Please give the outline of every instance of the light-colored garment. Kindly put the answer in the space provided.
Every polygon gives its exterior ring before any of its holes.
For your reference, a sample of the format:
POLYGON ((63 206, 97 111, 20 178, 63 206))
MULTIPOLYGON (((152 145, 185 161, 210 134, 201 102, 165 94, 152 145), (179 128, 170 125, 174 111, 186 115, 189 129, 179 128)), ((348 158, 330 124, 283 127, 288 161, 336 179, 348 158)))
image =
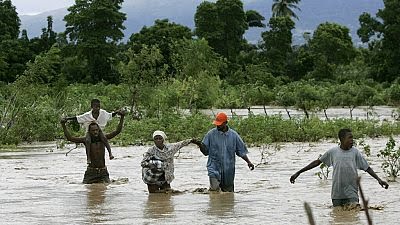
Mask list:
MULTIPOLYGON (((143 181, 147 184, 151 184, 148 179, 144 179, 146 174, 152 174, 148 172, 153 167, 151 160, 157 159, 162 161, 162 167, 160 167, 164 169, 165 176, 165 180, 168 184, 171 183, 174 178, 174 156, 181 148, 186 146, 190 144, 191 138, 183 141, 171 144, 165 144, 163 149, 159 149, 158 147, 154 146, 148 149, 148 150, 144 155, 142 162, 141 160, 142 172, 142 177, 143 181)), ((155 182, 154 184, 160 185, 155 182)))
POLYGON ((357 169, 366 171, 369 167, 368 163, 364 157, 361 154, 358 149, 353 147, 348 150, 344 150, 337 146, 332 148, 325 153, 318 159, 328 166, 333 166, 333 171, 332 178, 333 182, 332 184, 331 199, 341 199, 358 198, 358 189, 357 180, 358 174, 357 169))
POLYGON ((104 129, 108 121, 112 119, 112 113, 110 113, 102 109, 100 109, 98 118, 97 119, 97 120, 93 117, 92 112, 92 110, 81 115, 76 116, 77 120, 78 123, 82 125, 82 126, 87 132, 89 126, 92 122, 96 122, 99 126, 101 130, 105 130, 104 129))
POLYGON ((166 135, 163 131, 157 130, 155 131, 154 131, 152 136, 154 140, 154 137, 159 135, 159 136, 163 137, 164 140, 166 140, 167 136, 166 135))
POLYGON ((234 187, 235 167, 235 155, 240 157, 244 157, 248 152, 247 148, 245 144, 239 135, 235 130, 229 128, 227 132, 218 131, 217 128, 213 128, 206 134, 202 141, 206 148, 206 155, 208 155, 207 170, 208 168, 208 176, 219 180, 222 187, 234 187))

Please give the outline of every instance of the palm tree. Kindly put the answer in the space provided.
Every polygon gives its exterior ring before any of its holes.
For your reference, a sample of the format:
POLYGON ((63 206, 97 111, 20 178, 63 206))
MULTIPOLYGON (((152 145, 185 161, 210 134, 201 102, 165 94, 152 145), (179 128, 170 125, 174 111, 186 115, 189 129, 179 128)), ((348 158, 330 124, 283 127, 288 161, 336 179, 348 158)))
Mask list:
POLYGON ((298 20, 299 19, 297 15, 294 13, 292 9, 296 9, 300 11, 300 8, 295 4, 297 4, 301 1, 299 0, 274 0, 274 2, 272 6, 272 12, 273 12, 272 16, 274 17, 283 16, 287 16, 295 18, 298 20))

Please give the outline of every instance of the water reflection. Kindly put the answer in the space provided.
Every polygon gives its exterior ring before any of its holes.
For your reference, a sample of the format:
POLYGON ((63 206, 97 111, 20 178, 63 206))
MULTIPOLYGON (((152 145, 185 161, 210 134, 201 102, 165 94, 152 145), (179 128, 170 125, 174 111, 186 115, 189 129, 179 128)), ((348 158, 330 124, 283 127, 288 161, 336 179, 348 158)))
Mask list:
POLYGON ((209 197, 209 207, 207 211, 208 214, 220 217, 228 216, 233 214, 234 208, 234 193, 230 192, 210 192, 209 197))
POLYGON ((104 220, 106 212, 104 212, 103 208, 105 201, 105 194, 107 189, 107 185, 102 183, 94 183, 96 184, 92 184, 86 185, 87 191, 87 208, 89 223, 91 224, 104 222, 104 220))
POLYGON ((172 198, 172 194, 168 193, 152 193, 148 195, 148 198, 145 206, 144 215, 145 218, 150 218, 155 219, 159 218, 172 217, 174 212, 174 206, 171 199, 172 198))
POLYGON ((331 219, 332 217, 331 224, 338 225, 342 224, 345 225, 356 224, 360 224, 360 213, 364 213, 362 212, 360 212, 360 208, 350 208, 352 209, 341 207, 333 207, 331 214, 330 212, 331 219))
MULTIPOLYGON (((294 186, 289 183, 289 178, 292 173, 316 158, 322 150, 335 144, 325 142, 315 143, 283 143, 280 150, 271 156, 270 163, 249 173, 245 164, 239 163, 236 173, 235 193, 214 193, 185 191, 178 194, 148 194, 139 174, 141 170, 140 163, 143 154, 148 146, 115 148, 119 158, 108 163, 113 178, 119 178, 107 186, 101 184, 81 185, 84 170, 82 163, 85 159, 85 155, 78 151, 65 158, 65 150, 51 153, 30 155, 13 152, 0 152, 0 224, 41 224, 45 225, 54 224, 161 224, 169 225, 194 224, 268 224, 273 225, 290 224, 309 224, 301 202, 306 200, 311 203, 314 217, 318 225, 327 224, 347 224, 354 225, 367 224, 364 211, 341 211, 332 208, 330 199, 331 179, 321 181, 314 173, 319 170, 308 171, 294 186), (314 191, 308 191, 311 186, 314 191)), ((388 190, 382 190, 373 178, 364 172, 363 184, 366 188, 367 196, 375 206, 370 211, 374 224, 388 225, 398 223, 400 210, 400 197, 398 193, 400 182, 392 182, 388 190)), ((188 146, 178 158, 185 160, 176 160, 177 176, 173 185, 187 191, 206 186, 209 178, 203 175, 207 157, 200 155, 197 146, 188 146)), ((371 155, 368 160, 380 175, 385 176, 380 166, 382 160, 377 157, 378 151, 384 148, 388 137, 373 139, 365 139, 365 143, 371 146, 371 155)), ((258 148, 250 148, 251 158, 256 161, 262 157, 258 148)), ((398 135, 395 140, 400 140, 398 135)))

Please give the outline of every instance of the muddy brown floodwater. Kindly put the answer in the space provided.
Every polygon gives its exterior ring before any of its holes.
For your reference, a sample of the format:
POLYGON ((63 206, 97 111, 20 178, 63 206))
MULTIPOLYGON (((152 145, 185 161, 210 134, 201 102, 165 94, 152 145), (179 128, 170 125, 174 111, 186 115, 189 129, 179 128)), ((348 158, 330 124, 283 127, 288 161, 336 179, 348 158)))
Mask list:
MULTIPOLYGON (((148 194, 146 186, 142 181, 140 162, 148 146, 136 147, 114 147, 115 160, 107 161, 110 177, 114 182, 108 185, 98 184, 86 185, 81 183, 85 169, 85 155, 83 146, 73 150, 67 157, 65 153, 74 145, 70 145, 63 149, 57 149, 54 143, 40 143, 36 145, 23 146, 19 151, 0 151, 0 224, 126 224, 309 224, 303 205, 306 200, 310 205, 317 224, 367 224, 365 212, 356 210, 337 210, 332 208, 330 199, 331 179, 321 180, 315 175, 319 168, 303 173, 294 184, 290 184, 289 179, 290 175, 310 162, 336 143, 330 142, 318 143, 285 143, 280 146, 280 150, 276 151, 272 148, 250 148, 249 158, 256 164, 261 162, 261 150, 269 153, 266 163, 258 166, 251 172, 242 159, 237 158, 236 166, 235 193, 201 193, 194 190, 208 187, 208 179, 206 169, 206 159, 194 145, 183 148, 175 163, 175 179, 170 186, 181 193, 167 194, 148 194)), ((398 182, 391 182, 389 189, 384 190, 371 176, 360 170, 362 186, 371 206, 370 213, 375 224, 387 225, 400 223, 400 194, 398 182)), ((372 155, 367 160, 380 177, 385 177, 380 166, 382 161, 375 155, 386 146, 387 138, 365 139, 365 143, 371 146, 372 155)))

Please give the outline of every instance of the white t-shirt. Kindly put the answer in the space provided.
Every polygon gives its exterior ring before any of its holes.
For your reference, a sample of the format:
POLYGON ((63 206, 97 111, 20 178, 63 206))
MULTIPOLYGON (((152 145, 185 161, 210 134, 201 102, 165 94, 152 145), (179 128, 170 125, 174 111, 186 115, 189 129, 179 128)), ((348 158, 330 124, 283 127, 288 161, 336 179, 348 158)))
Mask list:
POLYGON ((97 119, 97 120, 94 118, 92 114, 92 110, 81 115, 76 116, 78 123, 82 125, 85 129, 85 131, 89 131, 88 130, 89 125, 93 122, 96 122, 103 131, 108 121, 112 119, 112 113, 110 113, 102 109, 100 109, 98 118, 97 119))
POLYGON ((366 171, 369 167, 368 163, 359 151, 359 150, 353 147, 348 150, 343 150, 338 146, 329 150, 323 155, 319 159, 328 166, 333 166, 333 171, 332 178, 333 182, 331 195, 332 199, 339 199, 358 198, 358 191, 357 178, 358 176, 357 169, 366 171))

